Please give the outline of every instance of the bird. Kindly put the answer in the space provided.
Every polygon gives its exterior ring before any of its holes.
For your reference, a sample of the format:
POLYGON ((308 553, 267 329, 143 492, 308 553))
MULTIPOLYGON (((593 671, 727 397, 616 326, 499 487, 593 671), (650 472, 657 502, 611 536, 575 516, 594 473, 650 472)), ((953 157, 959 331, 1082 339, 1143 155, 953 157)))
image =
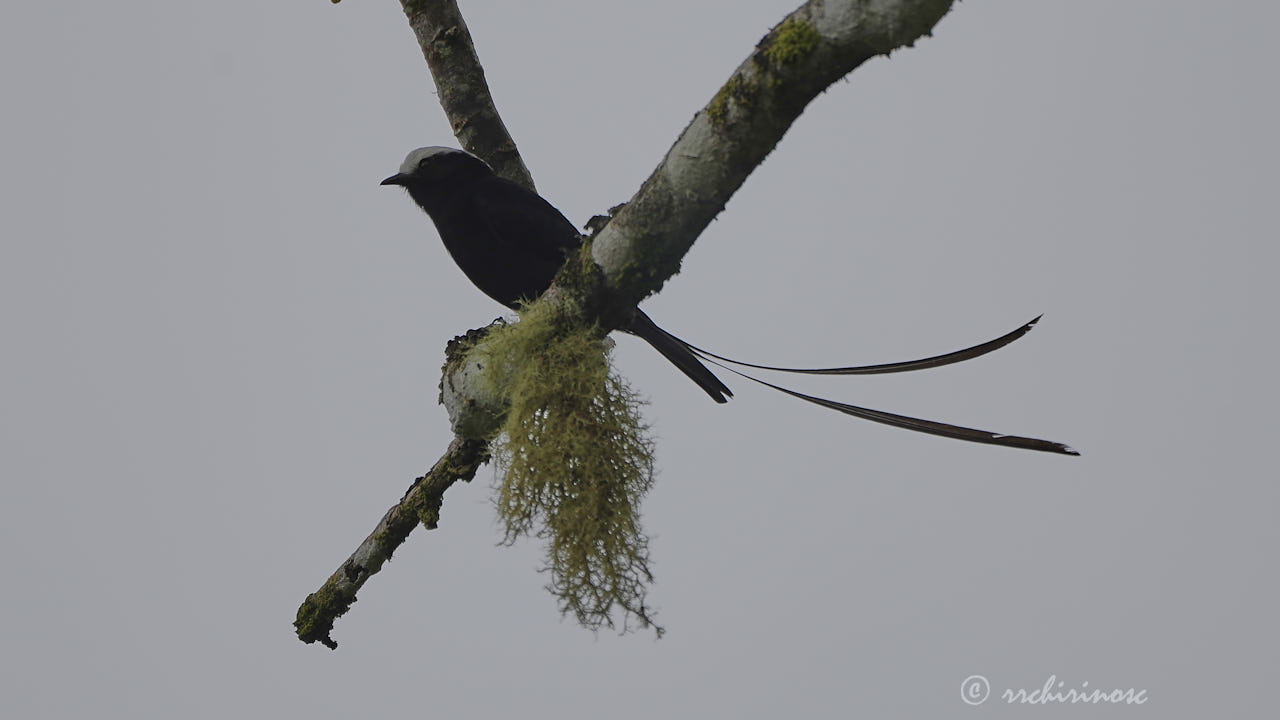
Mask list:
MULTIPOLYGON (((442 146, 427 146, 410 151, 397 172, 381 181, 382 186, 401 186, 432 221, 445 248, 466 277, 487 296, 513 310, 542 295, 567 259, 585 240, 571 221, 538 193, 496 174, 486 162, 468 151, 442 146)), ((1039 317, 996 339, 961 350, 912 361, 859 366, 818 368, 790 368, 743 362, 704 350, 662 329, 638 307, 619 330, 646 341, 717 403, 725 403, 734 393, 703 362, 710 363, 749 380, 813 404, 856 417, 920 432, 976 442, 1072 455, 1079 453, 1061 443, 974 429, 880 411, 801 393, 753 376, 730 366, 809 375, 861 375, 910 371, 941 366, 977 357, 1009 344, 1031 330, 1039 317)))

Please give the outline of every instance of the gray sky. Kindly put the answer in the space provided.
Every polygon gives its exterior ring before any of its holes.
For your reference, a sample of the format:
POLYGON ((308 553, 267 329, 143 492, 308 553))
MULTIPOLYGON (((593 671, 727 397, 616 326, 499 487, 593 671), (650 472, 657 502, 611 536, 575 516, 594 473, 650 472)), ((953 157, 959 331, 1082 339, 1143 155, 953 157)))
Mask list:
MULTIPOLYGON (((1280 669, 1274 424, 1276 138, 1277 8, 1265 3, 965 1, 916 47, 869 63, 818 99, 692 249, 680 274, 644 306, 666 328, 716 352, 780 364, 874 363, 933 354, 991 338, 1045 312, 1033 334, 982 360, 919 374, 797 382, 801 388, 880 409, 1067 442, 1085 453, 1076 459, 962 443, 857 421, 727 378, 738 397, 719 407, 638 340, 619 338, 616 365, 650 400, 661 474, 644 508, 658 579, 652 594, 668 636, 591 634, 560 618, 536 571, 540 546, 496 547, 490 471, 448 493, 440 530, 415 533, 336 627, 337 653, 296 641, 291 624, 297 604, 339 564, 448 442, 447 416, 434 402, 445 340, 502 313, 455 269, 427 220, 400 191, 377 186, 413 146, 454 143, 398 3, 100 2, 15 3, 0 24, 0 75, 3 79, 0 432, 0 536, 9 558, 0 607, 0 714, 7 718, 352 716, 717 717, 1246 717, 1275 713, 1270 689, 1280 669), (1052 674, 1070 687, 1146 689, 1142 707, 1007 706, 1000 691, 1041 687, 1052 674), (961 702, 960 683, 975 673, 988 677, 993 696, 977 711, 961 702)), ((630 196, 693 114, 794 1, 466 3, 465 10, 499 105, 544 194, 577 223, 630 196)))

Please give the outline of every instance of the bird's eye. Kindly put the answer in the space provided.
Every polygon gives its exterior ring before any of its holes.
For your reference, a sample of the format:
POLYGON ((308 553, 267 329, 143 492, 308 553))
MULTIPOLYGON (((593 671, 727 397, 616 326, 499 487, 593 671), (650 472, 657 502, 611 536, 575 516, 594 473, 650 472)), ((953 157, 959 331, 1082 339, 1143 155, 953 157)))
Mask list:
POLYGON ((437 182, 445 179, 450 172, 449 163, 442 161, 442 158, 432 157, 428 157, 419 162, 414 174, 421 180, 431 182, 437 182))

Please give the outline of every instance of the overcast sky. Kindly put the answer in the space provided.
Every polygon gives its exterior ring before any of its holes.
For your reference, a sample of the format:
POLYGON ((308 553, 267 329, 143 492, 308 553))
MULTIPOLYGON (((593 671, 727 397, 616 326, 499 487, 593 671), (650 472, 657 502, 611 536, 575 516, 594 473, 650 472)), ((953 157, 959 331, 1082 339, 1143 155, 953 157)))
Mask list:
MULTIPOLYGON (((0 714, 6 718, 697 717, 1257 717, 1274 714, 1280 643, 1276 461, 1276 193, 1280 8, 1263 2, 960 2, 918 46, 870 62, 817 99, 696 244, 678 275, 644 307, 665 328, 713 351, 776 365, 877 363, 941 353, 1000 335, 1042 312, 1045 320, 1016 344, 972 363, 903 376, 815 379, 796 386, 860 405, 1072 444, 1080 459, 976 445, 860 422, 728 377, 736 399, 718 406, 639 340, 619 337, 615 365, 650 401, 660 476, 643 509, 658 579, 650 595, 669 634, 593 635, 557 615, 534 541, 498 548, 489 469, 447 493, 439 531, 417 531, 335 628, 336 652, 295 640, 293 614, 449 442, 447 415, 435 402, 444 342, 503 313, 456 270, 427 219, 399 190, 378 185, 414 146, 455 143, 398 2, 199 2, 11 3, 0 22, 0 79, 4 88, 0 212, 0 536, 8 558, 0 601, 0 714), (1053 676, 1067 688, 1145 689, 1142 707, 1009 706, 1001 692, 1042 687, 1053 676), (976 711, 962 701, 961 682, 984 675, 992 696, 976 711)), ((631 196, 691 117, 796 0, 475 2, 463 6, 502 114, 545 196, 577 223, 631 196)))

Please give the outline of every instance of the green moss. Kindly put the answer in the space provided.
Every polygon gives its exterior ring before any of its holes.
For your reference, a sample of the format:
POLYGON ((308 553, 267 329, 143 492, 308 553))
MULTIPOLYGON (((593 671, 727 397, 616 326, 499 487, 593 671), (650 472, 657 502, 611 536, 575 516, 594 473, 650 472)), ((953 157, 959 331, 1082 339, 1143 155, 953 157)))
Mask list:
POLYGON ((733 76, 724 86, 722 86, 708 106, 707 110, 710 120, 715 124, 721 124, 727 115, 731 95, 729 86, 737 80, 737 76, 733 76))
POLYGON ((319 590, 308 596, 300 607, 294 624, 297 636, 306 643, 319 642, 331 649, 336 649, 337 644, 330 636, 334 620, 347 612, 354 599, 349 599, 327 584, 319 590))
POLYGON ((565 264, 556 276, 554 283, 563 291, 565 296, 572 298, 581 298, 587 304, 599 302, 601 292, 606 290, 607 286, 602 271, 593 259, 590 242, 583 243, 576 252, 568 257, 565 264))
POLYGON ((734 74, 721 88, 708 106, 707 110, 709 118, 714 125, 721 125, 727 120, 730 107, 734 105, 745 111, 749 111, 755 106, 756 94, 756 88, 747 80, 739 74, 734 74))
POLYGON ((667 279, 680 272, 680 257, 670 257, 668 253, 659 254, 650 250, 651 257, 646 257, 641 261, 629 260, 620 267, 617 273, 617 283, 621 286, 627 287, 648 286, 656 279, 661 283, 665 283, 667 279))
POLYGON ((522 309, 520 322, 493 330, 482 349, 491 380, 506 389, 511 404, 494 452, 503 475, 496 503, 507 544, 530 534, 547 541, 545 567, 551 578, 548 588, 558 599, 560 610, 591 630, 615 626, 615 615, 621 610, 623 631, 633 621, 656 628, 644 600, 652 575, 648 566, 648 539, 641 529, 638 505, 653 482, 653 447, 638 411, 643 402, 609 366, 608 343, 595 327, 574 327, 546 303, 536 302, 522 309))
POLYGON ((765 56, 775 67, 791 64, 804 58, 817 46, 821 38, 817 30, 811 25, 795 18, 789 18, 778 29, 769 45, 764 51, 765 56))
POLYGON ((435 530, 438 526, 441 506, 441 502, 435 502, 419 508, 417 514, 419 520, 427 530, 435 530))

